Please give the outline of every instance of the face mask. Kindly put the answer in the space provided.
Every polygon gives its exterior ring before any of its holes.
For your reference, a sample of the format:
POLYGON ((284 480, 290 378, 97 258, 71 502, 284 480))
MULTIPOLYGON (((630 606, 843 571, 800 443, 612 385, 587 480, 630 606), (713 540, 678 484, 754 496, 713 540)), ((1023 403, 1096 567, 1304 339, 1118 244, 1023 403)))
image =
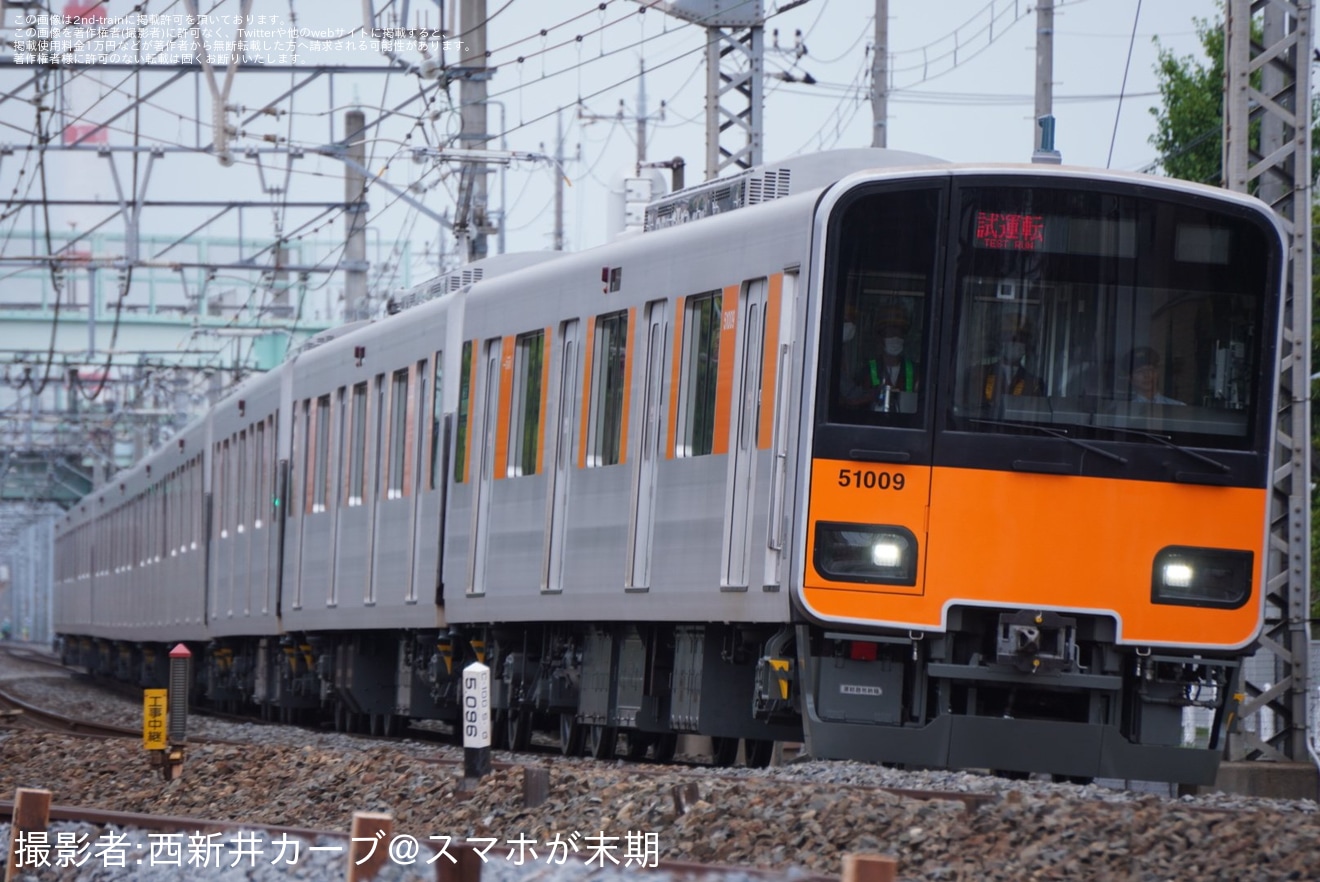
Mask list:
POLYGON ((884 350, 887 355, 892 356, 896 356, 901 355, 904 349, 904 338, 900 337, 888 337, 884 339, 884 350))
POLYGON ((1005 349, 1005 360, 1011 363, 1015 364, 1021 361, 1025 355, 1026 348, 1025 344, 1018 342, 1008 343, 1005 349))
POLYGON ((842 341, 845 343, 851 342, 854 338, 856 333, 856 327, 854 323, 850 322, 844 322, 842 329, 842 341))

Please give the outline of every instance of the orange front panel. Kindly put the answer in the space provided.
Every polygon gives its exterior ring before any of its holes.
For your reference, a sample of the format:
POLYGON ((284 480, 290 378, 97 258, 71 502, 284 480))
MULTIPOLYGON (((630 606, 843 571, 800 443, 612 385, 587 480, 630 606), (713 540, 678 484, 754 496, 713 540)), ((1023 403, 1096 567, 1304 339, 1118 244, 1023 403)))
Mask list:
POLYGON ((738 359, 736 345, 740 285, 730 285, 723 288, 720 340, 712 450, 713 455, 727 454, 729 446, 729 431, 734 370, 738 359))
POLYGON ((816 605, 818 595, 852 610, 854 603, 842 600, 852 595, 860 595, 855 602, 865 609, 872 609, 872 596, 918 595, 922 592, 924 555, 918 558, 915 585, 880 585, 865 583, 832 581, 817 573, 814 565, 815 525, 818 521, 900 526, 912 532, 922 551, 925 547, 930 468, 924 467, 818 459, 813 461, 807 544, 807 572, 805 596, 809 604, 823 614, 850 617, 853 613, 826 613, 816 605))
MULTIPOLYGON (((1254 638, 1261 615, 1259 575, 1267 498, 1264 490, 940 468, 933 471, 929 525, 924 537, 918 580, 925 590, 906 596, 887 586, 842 586, 819 579, 808 564, 804 598, 812 610, 826 618, 925 629, 941 628, 946 607, 956 604, 1111 613, 1119 623, 1120 642, 1148 645, 1242 646, 1254 638), (1253 599, 1237 610, 1151 603, 1152 566, 1157 551, 1172 545, 1243 550, 1254 553, 1253 599)), ((846 508, 838 493, 825 487, 843 464, 819 460, 814 463, 810 537, 816 520, 848 520, 866 512, 846 508)))
POLYGON ((765 329, 763 347, 762 383, 757 447, 762 450, 769 449, 772 443, 774 424, 774 407, 776 388, 780 330, 780 315, 783 274, 774 274, 769 279, 765 314, 765 329))
POLYGON ((508 468, 508 454, 510 419, 510 404, 513 385, 516 337, 506 336, 502 340, 498 402, 488 402, 487 406, 498 407, 494 461, 492 465, 492 477, 497 480, 506 477, 508 468))

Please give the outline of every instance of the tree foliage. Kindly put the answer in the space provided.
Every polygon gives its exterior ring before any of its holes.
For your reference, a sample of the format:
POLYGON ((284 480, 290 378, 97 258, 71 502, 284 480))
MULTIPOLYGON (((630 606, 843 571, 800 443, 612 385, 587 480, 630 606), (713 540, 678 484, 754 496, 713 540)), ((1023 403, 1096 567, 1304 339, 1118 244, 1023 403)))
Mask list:
POLYGON ((1149 141, 1159 152, 1161 164, 1167 174, 1173 177, 1214 185, 1222 181, 1223 88, 1224 76, 1224 30, 1222 22, 1209 22, 1203 19, 1194 19, 1199 39, 1205 52, 1206 62, 1191 56, 1176 57, 1170 49, 1160 47, 1156 69, 1162 106, 1149 109, 1156 120, 1157 128, 1149 141))

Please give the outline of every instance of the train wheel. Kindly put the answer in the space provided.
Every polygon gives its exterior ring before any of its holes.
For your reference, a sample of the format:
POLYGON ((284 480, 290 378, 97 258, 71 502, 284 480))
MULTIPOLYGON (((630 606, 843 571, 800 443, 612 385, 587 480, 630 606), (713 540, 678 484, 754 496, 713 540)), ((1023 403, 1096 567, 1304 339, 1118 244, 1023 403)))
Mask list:
POLYGON ((510 751, 526 751, 531 744, 532 716, 532 710, 528 708, 510 709, 506 716, 506 737, 510 751))
POLYGON ((582 753, 585 734, 585 726, 577 721, 575 713, 563 712, 560 716, 560 731, 561 753, 566 756, 577 756, 582 753))
POLYGON ((991 774, 1002 779, 1018 781, 1021 780, 1028 780, 1030 777, 1030 773, 1025 771, 1013 770, 992 769, 991 774))
POLYGON ((590 756, 596 759, 609 759, 614 757, 616 751, 618 731, 616 727, 596 725, 591 725, 587 735, 587 749, 590 756))
POLYGON ((491 749, 504 750, 509 749, 508 736, 508 710, 493 710, 491 721, 491 749))
POLYGON ((648 749, 653 742, 652 736, 647 733, 635 731, 626 732, 626 755, 629 760, 640 761, 645 759, 648 749))
POLYGON ((713 764, 722 767, 732 766, 736 761, 738 749, 739 739, 735 737, 711 737, 712 747, 713 764))
POLYGON ((769 766, 773 756, 774 746, 774 741, 767 739, 746 739, 745 744, 745 757, 747 766, 751 768, 765 768, 769 766))
POLYGON ((666 733, 658 736, 655 742, 653 754, 654 761, 662 763, 667 763, 672 761, 676 752, 678 736, 676 733, 666 733))
POLYGON ((393 738, 398 737, 405 724, 405 718, 392 713, 385 713, 383 723, 383 735, 393 738))
POLYGON ((334 704, 333 717, 333 727, 335 732, 341 733, 346 731, 346 718, 347 712, 345 706, 337 700, 334 704))
POLYGON ((1094 778, 1090 776, 1078 776, 1058 774, 1052 774, 1051 779, 1053 783, 1069 783, 1080 786, 1085 786, 1094 783, 1094 778))

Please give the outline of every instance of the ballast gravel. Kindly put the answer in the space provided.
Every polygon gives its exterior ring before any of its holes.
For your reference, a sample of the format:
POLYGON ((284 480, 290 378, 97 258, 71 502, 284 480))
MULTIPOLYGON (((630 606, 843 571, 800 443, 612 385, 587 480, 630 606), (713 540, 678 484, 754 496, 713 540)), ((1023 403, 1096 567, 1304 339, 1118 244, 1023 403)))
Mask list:
MULTIPOLYGON (((657 873, 640 865, 683 860, 774 869, 782 879, 817 874, 838 878, 846 853, 877 853, 898 858, 901 879, 966 880, 1086 879, 1183 880, 1316 879, 1320 821, 1315 802, 1253 799, 1216 794, 1181 798, 1109 787, 1013 781, 972 773, 904 771, 857 763, 807 761, 761 770, 650 765, 495 752, 495 760, 548 769, 549 798, 536 808, 524 808, 522 766, 498 768, 468 794, 461 789, 460 748, 417 740, 380 741, 292 727, 234 724, 194 717, 188 731, 243 743, 189 745, 182 780, 166 783, 150 768, 140 743, 128 740, 99 741, 19 729, 0 730, 0 798, 10 798, 19 786, 49 789, 58 805, 348 832, 354 811, 386 812, 393 817, 395 835, 411 836, 420 847, 411 867, 390 862, 380 880, 435 879, 436 850, 466 838, 490 844, 482 879, 612 878, 657 873), (959 801, 910 799, 880 787, 975 792, 993 799, 970 811, 959 801), (697 795, 680 813, 674 790, 696 784, 697 795)), ((270 865, 278 849, 266 839, 262 861, 249 855, 232 867, 110 866, 92 851, 81 867, 43 867, 19 878, 38 880, 196 879, 284 880, 345 878, 347 851, 310 853, 305 842, 298 864, 270 865)), ((140 725, 140 705, 0 656, 0 679, 33 702, 70 714, 129 726, 140 725)), ((231 842, 216 859, 227 864, 244 850, 231 842)), ((149 855, 148 833, 136 831, 144 847, 131 853, 149 855)), ((79 827, 93 844, 105 832, 79 827)), ((181 834, 182 859, 186 861, 188 834, 181 834)))

